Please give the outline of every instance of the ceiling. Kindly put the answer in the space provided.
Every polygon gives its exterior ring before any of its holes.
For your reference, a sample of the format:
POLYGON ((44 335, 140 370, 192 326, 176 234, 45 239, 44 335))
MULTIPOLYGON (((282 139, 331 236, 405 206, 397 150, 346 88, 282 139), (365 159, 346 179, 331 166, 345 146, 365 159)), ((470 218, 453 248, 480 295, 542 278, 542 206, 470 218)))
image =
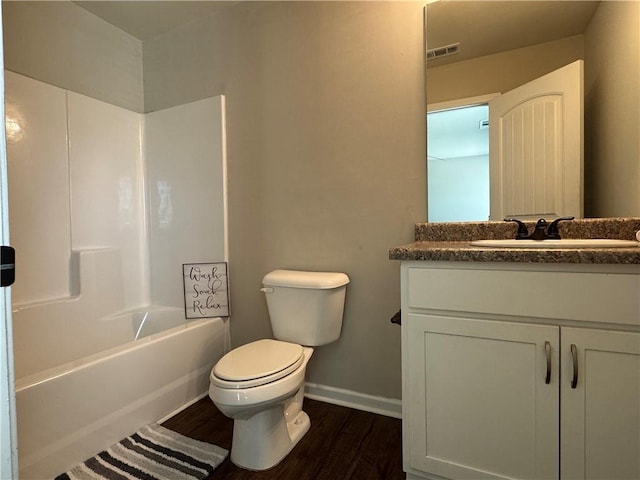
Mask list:
MULTIPOLYGON (((598 1, 576 1, 572 0, 558 1, 504 1, 449 0, 429 3, 427 16, 428 48, 432 48, 460 42, 462 47, 455 61, 513 49, 579 34, 583 32, 598 5, 598 1)), ((150 39, 201 17, 232 6, 243 0, 205 1, 126 0, 122 1, 76 0, 76 4, 142 41, 150 39)), ((450 62, 452 57, 435 60, 439 64, 450 62)))
POLYGON ((575 1, 571 0, 557 1, 506 1, 450 0, 431 3, 427 6, 427 49, 432 49, 460 42, 460 51, 456 55, 429 60, 429 68, 446 64, 560 39, 584 33, 594 13, 599 5, 599 1, 575 1))
POLYGON ((198 18, 210 15, 222 9, 229 7, 239 2, 230 0, 220 1, 175 1, 155 0, 93 1, 95 0, 82 1, 76 0, 74 3, 140 40, 144 41, 167 32, 175 28, 188 23, 198 18))

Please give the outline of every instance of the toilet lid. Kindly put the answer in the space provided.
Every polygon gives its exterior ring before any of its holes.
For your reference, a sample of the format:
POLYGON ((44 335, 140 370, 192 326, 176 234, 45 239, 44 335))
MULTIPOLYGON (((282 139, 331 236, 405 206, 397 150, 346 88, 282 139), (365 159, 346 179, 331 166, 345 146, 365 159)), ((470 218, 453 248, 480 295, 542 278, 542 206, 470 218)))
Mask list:
POLYGON ((238 382, 256 384, 264 383, 254 381, 268 377, 268 381, 274 381, 289 373, 293 369, 297 368, 303 359, 303 349, 301 345, 276 340, 264 339, 241 346, 225 354, 215 366, 213 372, 218 379, 230 382, 238 382))

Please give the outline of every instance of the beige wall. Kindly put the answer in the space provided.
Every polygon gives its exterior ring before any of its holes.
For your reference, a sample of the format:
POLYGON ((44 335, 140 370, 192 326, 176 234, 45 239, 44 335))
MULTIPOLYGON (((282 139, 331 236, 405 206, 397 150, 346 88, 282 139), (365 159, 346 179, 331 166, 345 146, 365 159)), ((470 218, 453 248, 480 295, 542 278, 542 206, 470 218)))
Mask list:
POLYGON ((143 112, 142 69, 142 43, 138 40, 69 2, 57 1, 2 1, 4 57, 6 69, 137 112, 143 112))
POLYGON ((399 307, 399 264, 387 259, 388 247, 412 241, 414 223, 426 219, 424 83, 422 5, 416 2, 244 2, 214 16, 144 44, 146 107, 152 110, 218 93, 226 94, 227 113, 232 341, 236 345, 272 335, 263 296, 259 291, 263 274, 275 268, 343 271, 350 276, 342 337, 336 343, 316 349, 309 367, 308 381, 375 395, 399 398, 401 389, 400 342, 399 328, 388 321, 399 307))
POLYGON ((503 93, 584 57, 584 40, 582 34, 573 37, 459 62, 427 69, 427 103, 436 103, 495 93, 503 93))
POLYGON ((640 15, 640 2, 608 2, 601 2, 585 34, 585 146, 586 190, 589 194, 586 198, 585 212, 587 216, 640 216, 640 15))
MULTIPOLYGON (((422 2, 229 2, 229 9, 144 43, 144 111, 152 111, 219 94, 226 94, 229 194, 230 281, 233 343, 237 345, 272 335, 263 294, 259 292, 263 275, 274 267, 342 271, 350 276, 342 337, 336 343, 316 349, 309 367, 308 381, 396 399, 401 395, 400 329, 388 322, 400 304, 398 262, 388 260, 388 247, 412 241, 414 224, 426 218, 426 150, 424 74, 423 19, 422 2)), ((10 69, 71 89, 74 82, 90 80, 84 71, 59 72, 55 63, 37 64, 45 55, 36 48, 55 40, 49 55, 61 50, 63 60, 82 64, 90 58, 98 70, 119 57, 110 49, 119 39, 105 39, 97 54, 87 56, 90 46, 63 36, 63 26, 84 16, 75 5, 66 4, 50 25, 33 6, 9 7, 5 23, 22 22, 6 39, 10 69), (17 40, 24 35, 39 35, 25 47, 17 40)), ((107 101, 100 82, 77 91, 107 101)), ((86 17, 75 28, 83 30, 95 21, 86 17)), ((113 81, 114 97, 120 98, 121 86, 113 81)))

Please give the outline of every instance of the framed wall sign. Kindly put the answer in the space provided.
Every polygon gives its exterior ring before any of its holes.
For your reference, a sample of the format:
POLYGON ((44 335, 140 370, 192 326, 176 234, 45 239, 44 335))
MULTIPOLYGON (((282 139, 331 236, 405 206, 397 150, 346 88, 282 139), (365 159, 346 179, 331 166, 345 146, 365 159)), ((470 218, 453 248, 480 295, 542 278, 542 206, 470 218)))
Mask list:
POLYGON ((183 264, 184 303, 185 307, 185 316, 188 319, 196 318, 229 317, 227 262, 203 263, 183 264))

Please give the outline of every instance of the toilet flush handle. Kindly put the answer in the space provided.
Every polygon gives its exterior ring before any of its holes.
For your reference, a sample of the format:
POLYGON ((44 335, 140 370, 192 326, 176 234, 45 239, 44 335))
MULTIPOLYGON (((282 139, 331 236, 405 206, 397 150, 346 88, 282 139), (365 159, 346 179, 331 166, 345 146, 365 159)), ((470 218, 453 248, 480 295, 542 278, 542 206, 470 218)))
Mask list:
POLYGON ((261 292, 266 293, 273 293, 274 291, 274 289, 269 287, 264 287, 260 289, 261 292))

